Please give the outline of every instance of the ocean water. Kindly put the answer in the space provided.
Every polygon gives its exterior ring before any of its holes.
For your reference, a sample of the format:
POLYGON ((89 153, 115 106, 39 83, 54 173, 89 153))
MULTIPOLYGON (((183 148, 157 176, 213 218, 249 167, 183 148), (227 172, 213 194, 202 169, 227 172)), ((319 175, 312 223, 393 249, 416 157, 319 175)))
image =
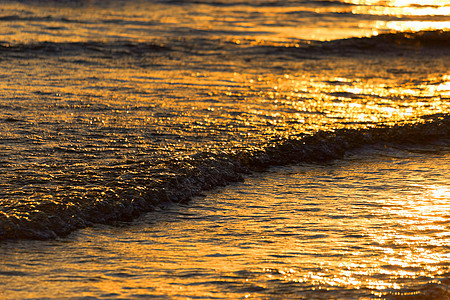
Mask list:
POLYGON ((99 226, 78 231, 65 238, 55 240, 7 242, 0 246, 0 254, 3 259, 0 288, 7 299, 67 299, 246 299, 448 299, 449 273, 449 186, 450 148, 447 142, 425 146, 373 147, 351 152, 342 159, 327 163, 302 164, 273 168, 266 172, 253 174, 243 182, 214 190, 205 197, 197 197, 186 204, 165 206, 134 221, 114 226, 99 226))
POLYGON ((369 0, 301 1, 189 1, 141 0, 127 1, 24 1, 0 1, 0 296, 7 299, 78 298, 100 299, 161 298, 351 299, 360 298, 420 299, 449 299, 449 178, 450 74, 450 4, 446 1, 373 1, 369 0))

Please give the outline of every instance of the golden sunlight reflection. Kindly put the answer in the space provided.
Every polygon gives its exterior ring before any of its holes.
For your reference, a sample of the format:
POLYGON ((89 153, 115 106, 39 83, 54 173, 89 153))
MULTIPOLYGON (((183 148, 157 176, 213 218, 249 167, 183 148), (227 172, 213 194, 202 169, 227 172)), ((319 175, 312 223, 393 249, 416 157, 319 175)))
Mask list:
MULTIPOLYGON (((78 296, 88 297, 99 293, 110 296, 119 295, 130 299, 134 295, 155 295, 177 299, 182 296, 210 298, 248 298, 259 299, 268 296, 291 295, 314 298, 319 291, 329 298, 348 298, 349 290, 353 300, 360 291, 364 297, 415 294, 417 289, 411 287, 436 286, 449 271, 449 245, 448 218, 450 189, 447 174, 450 152, 421 155, 422 151, 392 149, 374 155, 363 151, 333 163, 317 165, 311 164, 281 168, 250 177, 246 181, 211 193, 207 196, 194 199, 189 205, 171 206, 145 216, 131 226, 90 228, 81 231, 54 249, 51 243, 18 255, 13 262, 38 260, 42 253, 56 257, 47 265, 25 264, 23 272, 35 275, 24 277, 20 284, 25 291, 19 295, 34 296, 26 292, 36 281, 45 282, 46 289, 40 296, 45 295, 60 279, 66 289, 79 291, 78 296), (61 270, 67 270, 68 274, 55 276, 61 270)), ((6 284, 15 284, 16 279, 8 276, 6 284)), ((2 256, 13 255, 7 250, 0 248, 2 256)), ((15 268, 12 262, 6 268, 15 268)))
POLYGON ((13 25, 1 39, 12 44, 24 42, 80 42, 93 40, 112 41, 125 39, 143 42, 161 38, 161 32, 185 30, 183 28, 190 27, 213 34, 219 28, 233 36, 237 46, 246 36, 257 40, 285 42, 293 38, 311 40, 331 40, 359 36, 367 36, 394 30, 408 31, 429 30, 450 30, 450 7, 446 1, 390 1, 348 0, 349 6, 344 5, 304 6, 300 12, 296 6, 241 6, 239 12, 232 6, 199 6, 191 5, 182 7, 176 6, 168 6, 161 3, 152 3, 150 8, 142 4, 137 4, 124 6, 100 7, 95 9, 86 9, 46 7, 47 11, 44 13, 39 9, 18 4, 6 4, 6 8, 27 9, 41 17, 52 17, 53 26, 41 28, 39 23, 20 21, 21 31, 13 31, 13 25), (123 26, 117 26, 114 19, 116 14, 126 15, 132 22, 123 26), (333 19, 332 26, 317 17, 320 13, 333 19), (73 22, 68 25, 64 23, 73 15, 78 15, 80 24, 73 22), (97 23, 96 19, 105 20, 97 23), (57 28, 58 35, 52 28, 57 28), (151 24, 153 30, 148 30, 151 24))
POLYGON ((450 271, 448 250, 450 198, 448 149, 438 143, 407 149, 384 142, 397 134, 422 140, 420 133, 445 123, 442 115, 450 112, 450 78, 447 53, 433 47, 408 50, 392 48, 380 38, 317 42, 401 30, 450 29, 448 1, 385 1, 371 0, 321 1, 270 1, 251 2, 177 1, 131 1, 133 5, 103 5, 96 10, 73 6, 46 7, 25 4, 31 1, 2 5, 1 14, 0 69, 1 110, 0 123, 1 141, 0 165, 8 177, 0 183, 1 192, 12 199, 1 216, 13 221, 0 229, 41 238, 41 229, 49 237, 91 224, 101 218, 105 223, 121 217, 130 218, 154 208, 152 213, 117 227, 102 226, 81 230, 68 237, 47 242, 0 245, 1 268, 0 287, 15 286, 20 298, 35 298, 33 287, 41 288, 39 298, 61 288, 61 295, 100 298, 133 298, 149 294, 176 299, 186 295, 196 298, 284 298, 278 292, 312 292, 295 298, 314 298, 318 289, 348 298, 348 292, 380 295, 441 280, 439 276, 450 271), (249 169, 300 161, 302 156, 325 163, 278 167, 259 175, 249 169), (186 204, 189 196, 230 183, 186 204), (358 149, 338 160, 344 150, 370 144, 370 149, 358 149), (300 150, 283 159, 293 143, 300 150), (397 126, 392 129, 366 130, 386 125, 397 126))
POLYGON ((410 31, 433 30, 450 30, 450 21, 427 21, 429 22, 421 21, 393 21, 389 22, 380 22, 375 26, 378 28, 388 28, 392 30, 399 31, 410 31))
MULTIPOLYGON (((378 31, 383 31, 387 29, 397 31, 409 31, 432 30, 450 30, 450 6, 448 1, 442 1, 438 0, 430 1, 405 0, 395 1, 383 1, 383 5, 379 5, 379 1, 363 1, 347 1, 350 3, 359 4, 363 4, 352 9, 352 14, 363 14, 383 16, 390 16, 398 18, 405 18, 405 20, 377 21, 373 23, 374 35, 378 31), (408 17, 427 17, 427 19, 409 20, 408 17)), ((367 26, 364 22, 360 22, 361 27, 367 26)))

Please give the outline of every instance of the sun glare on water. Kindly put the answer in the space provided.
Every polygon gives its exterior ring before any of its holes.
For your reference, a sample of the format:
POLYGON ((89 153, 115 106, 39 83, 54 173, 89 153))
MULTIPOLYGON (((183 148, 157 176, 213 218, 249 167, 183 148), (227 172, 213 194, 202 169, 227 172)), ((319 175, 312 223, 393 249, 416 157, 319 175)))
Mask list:
POLYGON ((380 6, 380 1, 365 0, 359 1, 348 1, 350 3, 359 5, 352 9, 353 14, 367 15, 388 16, 398 18, 398 20, 376 21, 374 28, 381 30, 386 29, 398 31, 442 30, 450 30, 450 3, 447 1, 441 1, 437 0, 433 1, 403 0, 385 1, 380 6), (411 20, 415 17, 419 17, 419 20, 411 20))
POLYGON ((430 187, 430 193, 433 198, 442 199, 450 199, 450 187, 435 186, 431 186, 433 187, 430 187))

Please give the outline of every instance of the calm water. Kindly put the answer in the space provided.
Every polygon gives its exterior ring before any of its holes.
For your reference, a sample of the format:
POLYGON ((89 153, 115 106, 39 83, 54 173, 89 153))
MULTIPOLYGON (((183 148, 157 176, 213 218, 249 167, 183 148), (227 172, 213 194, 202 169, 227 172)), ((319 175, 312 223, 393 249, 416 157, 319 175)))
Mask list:
POLYGON ((446 1, 373 1, 367 0, 305 1, 206 1, 135 0, 131 1, 26 1, 0 1, 0 237, 2 256, 0 263, 0 295, 4 298, 51 298, 89 296, 96 298, 171 297, 191 297, 324 298, 386 297, 398 291, 405 297, 448 297, 448 175, 448 146, 450 123, 450 4, 446 1))

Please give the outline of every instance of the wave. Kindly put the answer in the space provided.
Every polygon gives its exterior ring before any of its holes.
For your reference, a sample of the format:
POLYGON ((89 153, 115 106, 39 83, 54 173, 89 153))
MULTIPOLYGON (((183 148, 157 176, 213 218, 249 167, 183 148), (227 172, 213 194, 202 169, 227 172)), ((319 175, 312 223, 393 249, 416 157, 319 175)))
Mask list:
MULTIPOLYGON (((54 17, 50 15, 44 16, 22 16, 16 14, 10 15, 0 16, 0 22, 41 22, 45 24, 52 23, 52 22, 62 24, 80 24, 85 25, 92 24, 90 25, 99 24, 111 24, 120 25, 127 26, 125 25, 140 26, 147 26, 162 25, 154 21, 148 21, 130 20, 117 18, 97 19, 94 20, 90 19, 72 19, 64 17, 54 17)), ((57 28, 62 28, 61 26, 57 26, 57 28)), ((48 28, 48 26, 44 28, 48 28)))
POLYGON ((403 32, 386 33, 369 37, 353 38, 332 41, 323 43, 322 47, 326 49, 342 49, 375 50, 375 51, 386 50, 429 48, 444 48, 446 49, 450 47, 450 31, 438 30, 433 31, 403 32))
POLYGON ((378 56, 401 55, 409 55, 413 54, 426 55, 448 56, 450 45, 450 31, 434 30, 435 31, 399 32, 385 33, 368 37, 357 37, 320 42, 303 40, 295 41, 288 45, 260 45, 247 52, 253 55, 263 55, 286 56, 298 59, 319 58, 323 56, 356 56, 363 55, 378 56))
POLYGON ((399 290, 394 290, 380 293, 384 299, 400 300, 419 299, 440 299, 444 300, 450 298, 450 293, 449 289, 450 283, 450 273, 445 273, 437 277, 440 279, 439 282, 430 282, 426 284, 408 288, 403 288, 399 290))
POLYGON ((347 12, 322 12, 303 10, 293 11, 286 12, 287 15, 296 16, 300 18, 307 18, 326 19, 335 18, 340 20, 347 19, 345 20, 351 19, 371 21, 419 21, 442 22, 450 20, 450 16, 446 15, 434 15, 430 16, 426 15, 410 15, 412 16, 404 15, 400 16, 396 15, 385 15, 357 13, 351 11, 347 12))
MULTIPOLYGON (((13 203, 6 204, 6 209, 0 212, 0 240, 13 239, 47 239, 66 235, 75 230, 98 223, 112 224, 118 221, 130 220, 143 213, 151 211, 158 206, 170 203, 180 203, 185 202, 207 190, 241 180, 250 172, 266 170, 268 167, 305 162, 324 162, 342 157, 347 151, 368 145, 388 143, 406 143, 421 144, 440 139, 448 143, 450 139, 450 114, 439 114, 423 117, 421 121, 411 124, 388 126, 388 125, 365 129, 323 131, 301 137, 271 140, 257 148, 245 149, 231 153, 222 152, 216 153, 202 152, 171 163, 163 175, 154 176, 146 182, 146 187, 139 195, 116 192, 99 188, 93 189, 79 190, 69 195, 70 199, 47 200, 34 203, 28 207, 27 216, 19 216, 14 213, 14 206, 26 204, 13 203)), ((143 168, 138 172, 151 172, 143 168)))
POLYGON ((293 59, 304 58, 315 58, 325 55, 341 56, 358 55, 384 55, 404 53, 431 52, 437 55, 448 55, 450 46, 450 31, 436 30, 434 31, 402 32, 386 33, 368 37, 358 37, 321 42, 320 41, 294 40, 288 44, 259 43, 255 45, 254 41, 244 39, 238 43, 228 38, 219 38, 214 31, 209 32, 205 31, 198 32, 199 36, 187 36, 147 42, 137 42, 122 40, 108 42, 98 41, 74 42, 42 42, 26 44, 10 44, 0 41, 0 53, 17 57, 29 58, 30 53, 42 55, 66 55, 83 54, 88 56, 90 52, 95 55, 102 54, 106 58, 120 56, 139 56, 156 54, 166 56, 173 52, 180 52, 184 55, 233 55, 238 58, 243 57, 247 58, 264 59, 268 56, 287 56, 293 59))
POLYGON ((56 55, 77 55, 81 53, 86 56, 93 55, 98 56, 100 53, 105 58, 120 56, 140 56, 145 54, 166 53, 172 50, 170 47, 160 43, 140 43, 125 41, 118 41, 109 43, 105 42, 90 41, 86 42, 42 42, 36 43, 11 45, 6 43, 0 44, 0 53, 18 58, 30 59, 29 54, 49 56, 56 55))

